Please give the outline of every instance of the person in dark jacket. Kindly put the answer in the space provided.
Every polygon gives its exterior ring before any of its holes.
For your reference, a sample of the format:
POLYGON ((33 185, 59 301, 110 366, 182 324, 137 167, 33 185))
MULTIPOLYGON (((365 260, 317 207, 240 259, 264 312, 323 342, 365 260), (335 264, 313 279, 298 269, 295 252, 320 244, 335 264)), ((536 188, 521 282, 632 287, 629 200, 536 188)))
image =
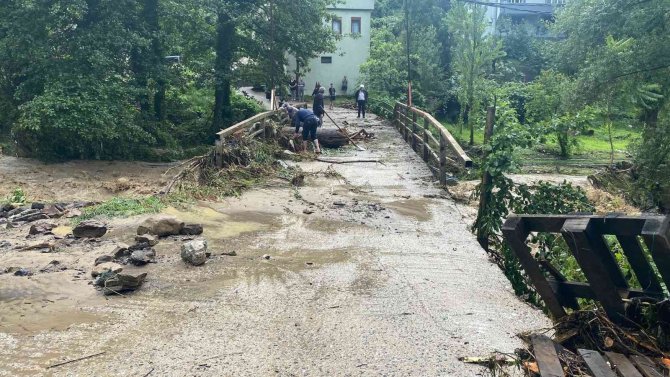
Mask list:
POLYGON ((328 109, 332 110, 334 106, 334 103, 336 99, 336 90, 333 85, 333 83, 330 84, 329 92, 330 104, 330 108, 328 109))
POLYGON ((325 91, 324 87, 320 87, 314 97, 313 102, 313 111, 316 116, 319 117, 319 126, 321 126, 323 122, 323 116, 325 113, 324 95, 325 91))
POLYGON ((312 141, 314 145, 314 149, 315 153, 320 154, 321 152, 317 136, 317 130, 319 122, 319 118, 309 109, 299 109, 285 104, 284 108, 289 116, 295 129, 294 139, 300 135, 300 128, 302 125, 303 149, 307 152, 308 141, 312 141))
POLYGON ((358 107, 358 114, 357 118, 361 117, 365 118, 366 109, 366 105, 368 100, 368 93, 365 89, 364 85, 360 85, 359 89, 355 92, 354 97, 357 103, 358 107))

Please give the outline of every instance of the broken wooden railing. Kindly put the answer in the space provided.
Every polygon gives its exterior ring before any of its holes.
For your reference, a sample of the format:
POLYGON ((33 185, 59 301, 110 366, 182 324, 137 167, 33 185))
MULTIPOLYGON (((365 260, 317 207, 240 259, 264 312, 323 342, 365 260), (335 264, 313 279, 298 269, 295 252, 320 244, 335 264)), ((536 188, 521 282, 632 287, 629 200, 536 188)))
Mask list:
POLYGON ((281 110, 271 110, 256 115, 238 123, 217 133, 218 138, 215 142, 215 163, 217 167, 222 167, 223 161, 222 162, 223 149, 225 146, 227 138, 236 137, 245 137, 252 138, 256 137, 271 138, 275 137, 276 129, 267 121, 272 117, 281 113, 281 110))
POLYGON ((519 260, 530 281, 552 315, 557 319, 566 316, 565 308, 579 309, 577 298, 593 299, 600 303, 610 319, 619 322, 623 320, 625 312, 625 302, 634 298, 654 302, 663 299, 667 292, 663 286, 670 287, 670 216, 572 215, 513 215, 508 218, 502 228, 504 238, 519 260), (533 233, 560 233, 589 283, 569 281, 548 261, 535 258, 526 240, 533 233), (641 288, 630 287, 604 235, 614 235, 641 288), (645 245, 651 258, 647 258, 643 245, 645 245), (661 281, 656 274, 656 270, 660 273, 661 281))
POLYGON ((402 135, 405 140, 423 159, 428 164, 434 163, 437 167, 436 172, 441 184, 446 184, 447 174, 447 165, 448 161, 452 163, 461 165, 467 168, 472 167, 472 161, 463 150, 455 139, 446 128, 431 115, 419 109, 397 102, 394 109, 393 123, 402 135), (448 152, 452 152, 455 158, 455 160, 448 156, 448 152), (433 136, 433 129, 438 133, 438 137, 433 136))

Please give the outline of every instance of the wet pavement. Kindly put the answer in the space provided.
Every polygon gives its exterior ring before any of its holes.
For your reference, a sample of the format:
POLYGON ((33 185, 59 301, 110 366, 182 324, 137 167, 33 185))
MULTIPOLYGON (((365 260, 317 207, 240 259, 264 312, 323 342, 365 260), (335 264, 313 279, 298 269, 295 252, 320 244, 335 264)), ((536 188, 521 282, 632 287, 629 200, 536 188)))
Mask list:
POLYGON ((273 183, 219 203, 202 203, 187 211, 171 208, 165 212, 204 224, 213 257, 202 267, 190 267, 181 262, 178 241, 163 241, 157 245, 158 263, 136 269, 148 272, 147 283, 138 291, 124 297, 103 297, 90 286, 87 274, 97 256, 108 253, 117 241, 129 242, 140 217, 113 221, 110 233, 98 244, 60 254, 0 253, 0 268, 24 261, 29 254, 35 267, 57 258, 68 266, 68 270, 24 278, 0 275, 0 376, 18 375, 187 376, 472 376, 482 373, 482 368, 457 361, 461 356, 484 356, 494 351, 512 352, 523 344, 514 334, 549 327, 551 322, 539 311, 518 300, 499 268, 489 262, 469 231, 474 209, 446 199, 425 165, 389 125, 372 116, 364 122, 356 120, 354 112, 338 109, 331 113, 337 122, 346 121, 376 134, 376 139, 365 144, 363 153, 352 148, 327 152, 328 157, 378 158, 382 163, 331 164, 314 161, 297 163, 308 173, 304 187, 293 188, 273 183), (46 366, 100 352, 105 354, 51 369, 46 366), (222 255, 235 250, 237 256, 222 255))

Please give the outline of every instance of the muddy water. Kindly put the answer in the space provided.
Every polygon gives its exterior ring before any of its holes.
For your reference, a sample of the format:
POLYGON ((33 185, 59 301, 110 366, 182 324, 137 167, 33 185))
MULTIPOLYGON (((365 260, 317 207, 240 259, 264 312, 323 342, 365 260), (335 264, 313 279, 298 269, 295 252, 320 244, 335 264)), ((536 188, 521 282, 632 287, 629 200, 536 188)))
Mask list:
POLYGON ((418 221, 423 222, 428 221, 432 219, 432 215, 429 209, 430 204, 434 202, 424 198, 418 199, 409 199, 389 202, 384 204, 386 207, 393 210, 401 215, 413 218, 418 221))

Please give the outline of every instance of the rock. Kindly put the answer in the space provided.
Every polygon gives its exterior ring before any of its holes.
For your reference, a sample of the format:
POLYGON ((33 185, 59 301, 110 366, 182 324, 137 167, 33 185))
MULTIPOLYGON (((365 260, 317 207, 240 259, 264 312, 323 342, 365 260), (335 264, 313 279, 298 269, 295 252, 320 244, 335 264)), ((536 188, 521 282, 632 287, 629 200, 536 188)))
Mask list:
POLYGON ((124 244, 119 244, 112 252, 114 259, 119 259, 130 255, 131 253, 128 246, 124 244))
POLYGON ((332 205, 334 205, 338 207, 343 207, 347 205, 344 202, 340 201, 336 201, 332 203, 334 204, 332 205))
POLYGON ((19 214, 29 209, 25 207, 14 207, 14 208, 8 211, 7 210, 7 214, 8 218, 19 214))
POLYGON ((231 251, 229 252, 222 252, 221 255, 230 256, 237 256, 237 255, 236 251, 231 251))
POLYGON ((446 180, 446 185, 449 186, 454 186, 458 185, 459 182, 457 178, 455 177, 447 177, 446 180))
POLYGON ((146 219, 138 226, 137 233, 138 235, 151 234, 161 237, 172 235, 179 235, 185 224, 173 216, 165 215, 157 215, 146 219))
POLYGON ((180 233, 180 234, 185 235, 199 235, 203 233, 203 226, 200 224, 185 224, 180 233))
POLYGON ((85 220, 78 224, 72 231, 73 235, 77 238, 95 238, 102 237, 107 231, 107 226, 103 223, 99 221, 95 220, 85 220))
POLYGON ((16 208, 16 207, 14 204, 10 203, 4 203, 6 204, 2 204, 1 208, 0 206, 0 211, 4 212, 8 212, 16 208))
POLYGON ((109 262, 113 261, 114 258, 110 255, 103 255, 101 256, 96 258, 94 262, 94 266, 97 266, 103 263, 109 262))
POLYGON ((148 234, 143 234, 145 235, 139 235, 135 236, 135 241, 139 243, 145 243, 149 245, 150 246, 155 246, 159 242, 156 236, 148 234))
POLYGON ((30 235, 45 234, 50 234, 53 229, 57 227, 57 224, 49 222, 44 221, 40 221, 31 225, 29 232, 30 235))
POLYGON ((0 251, 11 248, 12 244, 8 241, 4 240, 0 240, 0 251))
POLYGON ((117 294, 136 290, 142 285, 147 275, 146 273, 138 274, 122 274, 111 271, 108 271, 101 274, 96 281, 96 285, 102 287, 103 294, 108 295, 117 294))
POLYGON ((305 209, 304 208, 303 213, 308 215, 310 214, 313 214, 314 212, 313 210, 309 209, 305 209))
POLYGON ((48 219, 48 216, 44 214, 39 210, 33 209, 27 209, 17 213, 13 215, 12 214, 13 211, 10 211, 8 221, 11 222, 30 222, 42 219, 48 219))
POLYGON ((91 272, 91 277, 95 278, 107 271, 112 271, 110 272, 118 273, 122 271, 123 267, 120 265, 116 263, 110 262, 106 262, 99 265, 95 266, 91 272))
POLYGON ((57 205, 49 205, 44 207, 41 211, 42 213, 46 215, 50 218, 58 218, 62 216, 63 214, 63 209, 57 205))
POLYGON ((137 266, 141 266, 150 263, 155 262, 155 258, 156 254, 154 249, 150 248, 148 249, 136 250, 131 253, 129 260, 129 262, 137 266))
POLYGON ((49 273, 62 271, 67 270, 67 267, 63 265, 57 260, 53 260, 46 266, 39 270, 39 272, 44 273, 49 273))
POLYGON ((23 268, 19 268, 18 270, 14 271, 14 276, 32 276, 33 274, 29 269, 23 268))
POLYGON ((8 216, 8 212, 4 211, 0 211, 0 219, 6 219, 8 216))
POLYGON ((267 254, 266 254, 261 258, 268 260, 272 259, 271 258, 271 256, 267 254))
POLYGON ((65 213, 65 218, 72 218, 77 217, 82 215, 82 213, 79 209, 73 208, 72 209, 68 209, 65 213))
POLYGON ((45 204, 37 202, 33 202, 31 205, 31 209, 34 209, 41 210, 45 208, 45 204))
POLYGON ((195 240, 184 243, 181 248, 181 257, 184 261, 193 265, 197 266, 201 265, 205 263, 207 259, 207 240, 195 240))
POLYGON ((66 208, 69 209, 75 208, 77 209, 84 208, 100 204, 100 202, 86 201, 76 201, 67 205, 66 208))

